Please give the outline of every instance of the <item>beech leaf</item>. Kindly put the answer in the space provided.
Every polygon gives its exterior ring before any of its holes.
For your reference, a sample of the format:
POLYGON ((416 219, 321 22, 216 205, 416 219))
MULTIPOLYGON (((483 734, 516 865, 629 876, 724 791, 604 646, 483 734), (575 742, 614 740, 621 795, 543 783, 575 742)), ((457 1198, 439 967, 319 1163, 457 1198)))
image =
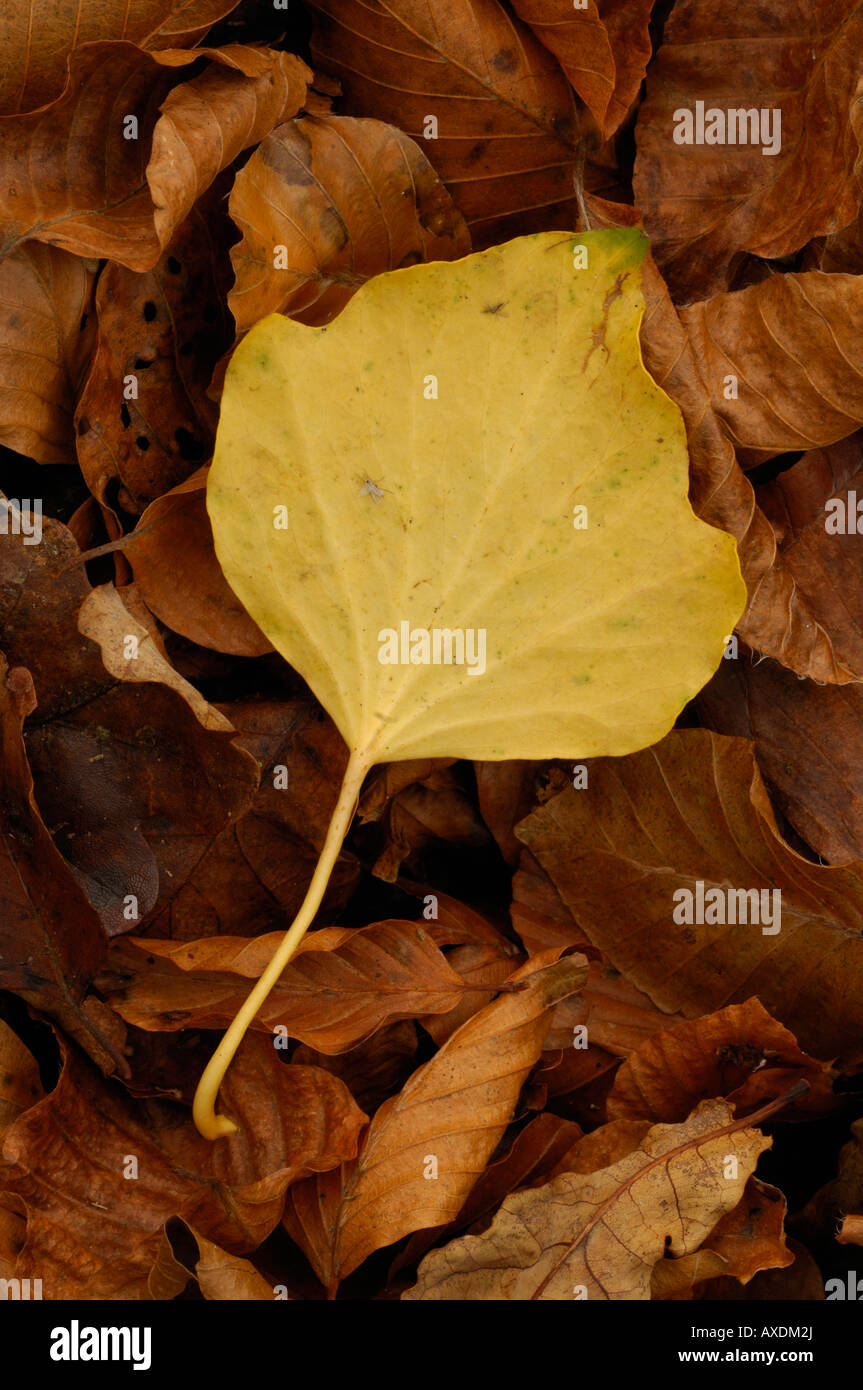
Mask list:
POLYGON ((574 1295, 592 1300, 649 1299, 651 1271, 667 1250, 674 1258, 696 1251, 722 1216, 736 1205, 760 1155, 772 1142, 753 1129, 743 1129, 732 1121, 730 1108, 722 1101, 706 1101, 683 1124, 653 1126, 635 1151, 608 1167, 589 1174, 564 1173, 543 1186, 507 1196, 489 1229, 481 1235, 462 1237, 424 1259, 417 1285, 402 1297, 408 1300, 571 1300, 574 1295), (737 1158, 734 1178, 727 1161, 730 1152, 737 1158))
POLYGON ((715 667, 746 599, 733 540, 696 519, 688 502, 686 437, 679 412, 645 372, 638 345, 645 238, 636 230, 536 234, 454 262, 429 263, 381 275, 363 285, 333 324, 315 329, 274 314, 253 327, 230 359, 207 494, 217 559, 244 608, 330 713, 351 752, 341 792, 306 900, 288 933, 221 1043, 196 1096, 196 1121, 212 1138, 231 1129, 211 1108, 230 1057, 314 916, 351 819, 364 775, 375 762, 434 757, 497 759, 624 753, 659 739, 715 667))

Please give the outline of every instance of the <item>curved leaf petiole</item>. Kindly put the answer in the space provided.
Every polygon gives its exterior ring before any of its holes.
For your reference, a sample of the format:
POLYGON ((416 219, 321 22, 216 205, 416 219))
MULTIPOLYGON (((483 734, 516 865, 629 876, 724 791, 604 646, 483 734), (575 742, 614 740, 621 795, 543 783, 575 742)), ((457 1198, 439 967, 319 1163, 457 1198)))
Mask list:
POLYGON ((226 1116, 216 1113, 215 1106, 219 1090, 228 1068, 249 1026, 296 951, 322 900, 333 869, 354 814, 363 780, 374 760, 366 750, 362 754, 352 751, 345 771, 338 799, 329 824, 324 844, 305 898, 292 924, 276 952, 228 1028, 202 1075, 197 1087, 193 1104, 193 1121, 203 1137, 211 1140, 234 1133, 239 1127, 226 1116))

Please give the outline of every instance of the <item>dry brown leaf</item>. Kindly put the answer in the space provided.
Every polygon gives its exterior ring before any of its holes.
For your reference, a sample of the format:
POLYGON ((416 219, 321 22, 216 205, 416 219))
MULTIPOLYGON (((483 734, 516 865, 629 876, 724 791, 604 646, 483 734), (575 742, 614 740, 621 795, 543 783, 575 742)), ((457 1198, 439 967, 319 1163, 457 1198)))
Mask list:
POLYGON ((251 756, 233 743, 231 724, 195 690, 191 695, 133 618, 126 625, 121 602, 113 615, 122 637, 140 635, 152 652, 152 680, 133 682, 135 660, 118 657, 121 680, 111 677, 103 664, 98 647, 77 631, 78 610, 91 592, 71 536, 59 523, 45 516, 41 542, 33 547, 10 535, 0 548, 0 619, 9 664, 29 664, 38 703, 24 726, 27 754, 33 774, 36 801, 58 849, 76 875, 110 935, 127 931, 176 894, 213 839, 250 805, 259 773, 251 756))
POLYGON ((654 1267, 651 1283, 652 1299, 692 1297, 694 1285, 716 1277, 735 1278, 744 1286, 762 1270, 788 1267, 794 1263, 794 1253, 787 1247, 784 1233, 785 1199, 778 1189, 753 1177, 749 1178, 740 1201, 734 1209, 722 1217, 699 1251, 681 1258, 660 1260, 654 1267))
POLYGON ((303 1249, 322 1284, 331 1291, 372 1253, 415 1231, 454 1220, 511 1119, 523 1081, 539 1055, 551 1005, 580 987, 585 973, 583 958, 573 957, 544 967, 541 959, 520 972, 527 988, 496 999, 455 1033, 431 1060, 416 1070, 401 1091, 379 1109, 365 1135, 356 1161, 333 1175, 300 1184, 286 1206, 284 1222, 289 1234, 303 1249))
POLYGON ((500 1203, 511 1191, 537 1185, 546 1179, 557 1162, 571 1147, 580 1134, 580 1126, 550 1113, 536 1115, 521 1128, 501 1157, 491 1161, 485 1171, 476 1181, 457 1219, 448 1225, 415 1233, 393 1263, 391 1274, 416 1264, 432 1246, 451 1238, 469 1226, 477 1229, 487 1223, 500 1203))
POLYGON ((774 1020, 756 997, 745 1002, 655 1033, 629 1056, 617 1072, 606 1103, 609 1119, 648 1119, 672 1122, 685 1118, 697 1102, 706 1097, 726 1097, 740 1115, 783 1094, 800 1079, 808 1082, 811 1092, 797 1103, 805 1108, 823 1106, 832 1092, 825 1068, 800 1050, 792 1033, 774 1020))
POLYGON ((93 290, 96 265, 53 247, 31 241, 0 260, 0 443, 45 464, 72 463, 75 458, 73 419, 76 398, 94 346, 93 290))
POLYGON ((104 268, 97 287, 98 344, 74 413, 78 461, 91 492, 103 507, 118 507, 129 513, 141 513, 148 503, 188 477, 211 452, 218 412, 206 393, 214 365, 231 340, 230 318, 223 301, 230 275, 227 254, 220 242, 230 225, 224 208, 225 180, 220 178, 192 210, 153 269, 139 274, 113 262, 104 268))
POLYGON ((0 1019, 0 1146, 6 1131, 22 1112, 43 1098, 44 1094, 37 1063, 29 1050, 10 1026, 0 1019))
POLYGON ((680 0, 664 26, 663 41, 647 77, 647 97, 637 115, 634 193, 661 268, 674 293, 687 300, 728 288, 728 263, 741 250, 776 259, 798 250, 812 237, 840 229, 856 215, 858 194, 854 171, 859 148, 848 116, 859 73, 857 58, 863 37, 863 16, 855 0, 823 0, 814 8, 807 0, 768 0, 760 5, 729 8, 720 0, 680 0), (695 120, 696 101, 703 101, 703 111, 755 110, 769 113, 757 143, 676 143, 677 112, 687 110, 695 120), (778 150, 774 138, 777 111, 781 112, 778 150))
POLYGON ((624 758, 592 762, 589 789, 564 792, 522 822, 518 832, 577 915, 580 924, 616 968, 661 1007, 695 1017, 757 995, 770 1013, 794 1033, 803 1049, 826 1061, 840 1054, 849 1065, 862 1056, 863 865, 824 869, 803 859, 781 840, 749 743, 693 729, 674 731, 653 748, 624 758), (730 925, 681 921, 687 902, 676 894, 690 893, 694 911, 698 881, 703 891, 732 889, 766 891, 768 914, 778 900, 782 911, 777 934, 767 922, 730 925))
POLYGON ((309 70, 295 55, 234 45, 219 49, 146 51, 126 42, 95 42, 72 52, 67 85, 57 102, 27 115, 3 117, 0 153, 0 254, 7 254, 28 239, 43 241, 85 257, 108 257, 135 271, 151 270, 198 198, 243 149, 258 143, 275 125, 295 114, 303 102, 309 70), (174 68, 196 62, 202 55, 212 61, 204 72, 178 85, 174 68), (136 136, 123 136, 126 117, 137 119, 136 136), (37 178, 22 177, 21 169, 38 170, 37 178))
POLYGON ((742 464, 749 467, 783 452, 836 443, 853 432, 863 421, 858 345, 863 327, 863 288, 859 277, 814 271, 801 274, 772 275, 761 283, 733 293, 720 294, 679 311, 713 410, 731 441, 742 464), (729 375, 736 381, 737 399, 725 396, 729 375))
POLYGON ((0 15, 0 47, 3 53, 3 69, 0 75, 0 115, 27 112, 52 100, 62 91, 66 75, 66 59, 73 49, 98 40, 127 40, 149 49, 184 47, 198 41, 212 25, 236 7, 240 0, 107 0, 76 0, 58 5, 51 0, 11 0, 0 15))
POLYGON ((4 801, 0 825, 0 848, 6 871, 0 877, 0 983, 63 1025, 106 1069, 128 1070, 113 1041, 82 1002, 107 944, 98 916, 53 842, 37 807, 22 732, 24 720, 37 706, 31 673, 20 666, 10 670, 0 653, 0 763, 3 775, 4 801))
POLYGON ((273 649, 229 587, 216 560, 210 523, 206 510, 205 492, 208 467, 204 467, 150 504, 123 546, 123 555, 131 565, 137 588, 149 608, 166 626, 204 647, 240 656, 259 656, 273 649))
MULTIPOLYGON (((753 739, 757 761, 775 808, 822 861, 839 865, 863 858, 863 751, 860 747, 860 731, 863 726, 863 691, 858 684, 826 685, 800 679, 771 659, 757 661, 742 648, 738 660, 723 662, 720 671, 696 699, 701 722, 718 733, 753 739)), ((817 522, 799 547, 801 588, 805 577, 812 605, 819 601, 833 610, 825 624, 837 636, 855 633, 840 626, 839 615, 861 574, 853 548, 843 537, 821 537, 817 522), (841 580, 815 567, 821 553, 843 568, 841 580), (810 565, 805 563, 805 550, 809 549, 810 565)), ((770 486, 778 497, 792 496, 798 480, 802 485, 809 470, 804 460, 770 486)), ((797 549, 790 534, 786 558, 793 567, 797 549)))
MULTIPOLYGON (((690 342, 650 256, 644 269, 646 311, 640 334, 646 365, 652 376, 677 403, 685 420, 691 463, 690 499, 699 517, 735 535, 749 602, 737 628, 742 638, 758 650, 772 656, 801 675, 837 683, 854 677, 819 620, 819 615, 798 588, 795 577, 779 549, 774 529, 756 502, 754 489, 736 461, 733 446, 713 409, 690 342)), ((631 225, 639 220, 631 208, 590 199, 591 214, 602 225, 631 225)))
POLYGON ((513 7, 541 41, 558 59, 569 80, 590 111, 606 139, 614 133, 624 120, 642 82, 652 52, 648 25, 654 0, 589 0, 575 8, 570 0, 513 0, 513 7))
MULTIPOLYGON (((259 787, 245 812, 220 828, 197 853, 193 865, 167 863, 175 879, 166 878, 170 889, 146 931, 157 937, 188 941, 211 935, 249 936, 283 929, 301 905, 324 838, 347 760, 345 742, 314 700, 307 696, 284 700, 250 699, 219 706, 237 732, 236 742, 260 767, 259 787)), ((317 918, 320 924, 332 921, 356 886, 360 871, 358 862, 346 852, 338 860, 317 918)))
MULTIPOLYGON (((252 1026, 265 1032, 284 1025, 289 1035, 325 1053, 339 1053, 365 1040, 384 1023, 430 1011, 446 1012, 461 998, 465 984, 422 928, 410 922, 386 921, 360 929, 324 928, 306 936, 252 1026)), ((226 1027, 282 940, 281 932, 250 939, 221 936, 177 945, 150 937, 118 939, 100 978, 100 990, 123 1018, 141 1028, 156 1030, 226 1027)))
POLYGON ((230 213, 244 236, 231 252, 235 280, 227 300, 240 333, 269 312, 282 312, 309 324, 326 324, 340 311, 357 288, 371 276, 424 260, 451 259, 468 254, 471 248, 467 227, 422 151, 401 130, 384 122, 326 115, 288 121, 268 135, 237 175, 229 200, 230 213))
POLYGON ((311 47, 316 66, 340 80, 349 114, 371 116, 395 125, 419 142, 465 218, 477 249, 534 230, 568 229, 576 225, 579 209, 573 192, 579 152, 578 118, 572 93, 555 59, 524 25, 494 0, 453 0, 444 10, 426 0, 311 0, 317 21, 311 47), (426 138, 428 115, 437 118, 437 138, 426 138))
POLYGON ((154 1295, 150 1274, 160 1258, 163 1296, 169 1296, 162 1243, 163 1223, 175 1214, 227 1250, 238 1254, 256 1248, 278 1223, 287 1186, 309 1172, 323 1171, 355 1153, 358 1135, 365 1118, 339 1080, 317 1069, 282 1065, 269 1040, 246 1038, 223 1091, 227 1105, 243 1123, 243 1130, 217 1149, 199 1136, 184 1108, 162 1102, 134 1103, 117 1085, 104 1081, 74 1053, 63 1047, 67 1062, 54 1092, 22 1114, 6 1135, 2 1151, 5 1189, 26 1199, 28 1219, 27 1240, 15 1267, 17 1277, 42 1277, 45 1299, 139 1299, 154 1295), (137 1177, 131 1181, 130 1158, 136 1160, 137 1177))
POLYGON ((649 1299, 651 1271, 667 1250, 677 1259, 698 1249, 722 1215, 736 1207, 760 1154, 772 1144, 769 1138, 732 1120, 730 1107, 720 1101, 706 1101, 682 1124, 653 1126, 636 1151, 589 1175, 564 1173, 543 1186, 507 1197, 486 1233, 463 1237, 428 1256, 420 1267, 418 1283, 402 1297, 412 1301, 467 1299, 500 1300, 649 1299))

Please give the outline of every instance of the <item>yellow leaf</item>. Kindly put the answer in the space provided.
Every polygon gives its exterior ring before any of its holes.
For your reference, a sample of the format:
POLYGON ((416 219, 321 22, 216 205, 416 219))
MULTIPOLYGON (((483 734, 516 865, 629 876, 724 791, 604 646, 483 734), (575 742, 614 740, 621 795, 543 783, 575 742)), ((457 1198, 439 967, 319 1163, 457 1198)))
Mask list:
POLYGON ((299 915, 217 1050, 195 1099, 195 1122, 212 1138, 234 1127, 211 1110, 216 1091, 237 1044, 313 918, 354 810, 363 776, 374 763, 433 757, 491 760, 624 754, 659 740, 712 673, 746 600, 733 539, 697 519, 687 500, 688 460, 682 416, 641 364, 638 330, 643 311, 640 268, 648 243, 637 229, 578 234, 553 232, 524 237, 455 262, 431 262, 382 275, 362 285, 335 322, 315 329, 275 314, 257 324, 235 350, 227 374, 207 499, 219 564, 245 609, 329 711, 352 753, 319 864, 299 915))

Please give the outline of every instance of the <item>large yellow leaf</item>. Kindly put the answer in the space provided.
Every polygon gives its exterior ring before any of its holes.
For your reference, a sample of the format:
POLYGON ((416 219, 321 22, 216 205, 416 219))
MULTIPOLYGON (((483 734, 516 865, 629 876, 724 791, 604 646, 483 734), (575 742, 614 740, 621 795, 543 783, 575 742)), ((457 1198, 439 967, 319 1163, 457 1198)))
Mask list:
POLYGON ((213 1111, 216 1090, 234 1051, 314 917, 368 770, 373 763, 443 756, 490 760, 625 754, 658 740, 713 671, 746 599, 732 538, 695 518, 687 499, 687 455, 682 416, 643 368, 637 336, 643 309, 640 268, 648 244, 638 229, 617 229, 581 235, 552 232, 525 237, 455 262, 432 262, 378 276, 363 285, 334 322, 316 329, 273 314, 256 325, 238 347, 228 369, 207 498, 219 563, 245 609, 332 715, 351 753, 320 860, 299 915, 214 1054, 195 1098, 195 1121, 209 1138, 230 1132, 234 1125, 213 1111))
POLYGON ((228 372, 207 498, 219 562, 245 608, 332 715, 349 746, 370 762, 436 756, 499 759, 624 754, 658 740, 714 669, 745 600, 732 539, 695 518, 687 499, 687 452, 680 412, 643 369, 637 341, 643 302, 639 269, 647 244, 640 232, 627 229, 572 236, 555 232, 525 237, 456 262, 423 264, 377 277, 361 288, 335 323, 317 330, 274 315, 259 323, 237 349, 228 372), (465 632, 465 660, 446 664, 446 638, 434 649, 434 630, 465 632), (441 662, 424 664, 423 631, 441 662), (574 244, 586 247, 588 267, 575 269, 574 244))

